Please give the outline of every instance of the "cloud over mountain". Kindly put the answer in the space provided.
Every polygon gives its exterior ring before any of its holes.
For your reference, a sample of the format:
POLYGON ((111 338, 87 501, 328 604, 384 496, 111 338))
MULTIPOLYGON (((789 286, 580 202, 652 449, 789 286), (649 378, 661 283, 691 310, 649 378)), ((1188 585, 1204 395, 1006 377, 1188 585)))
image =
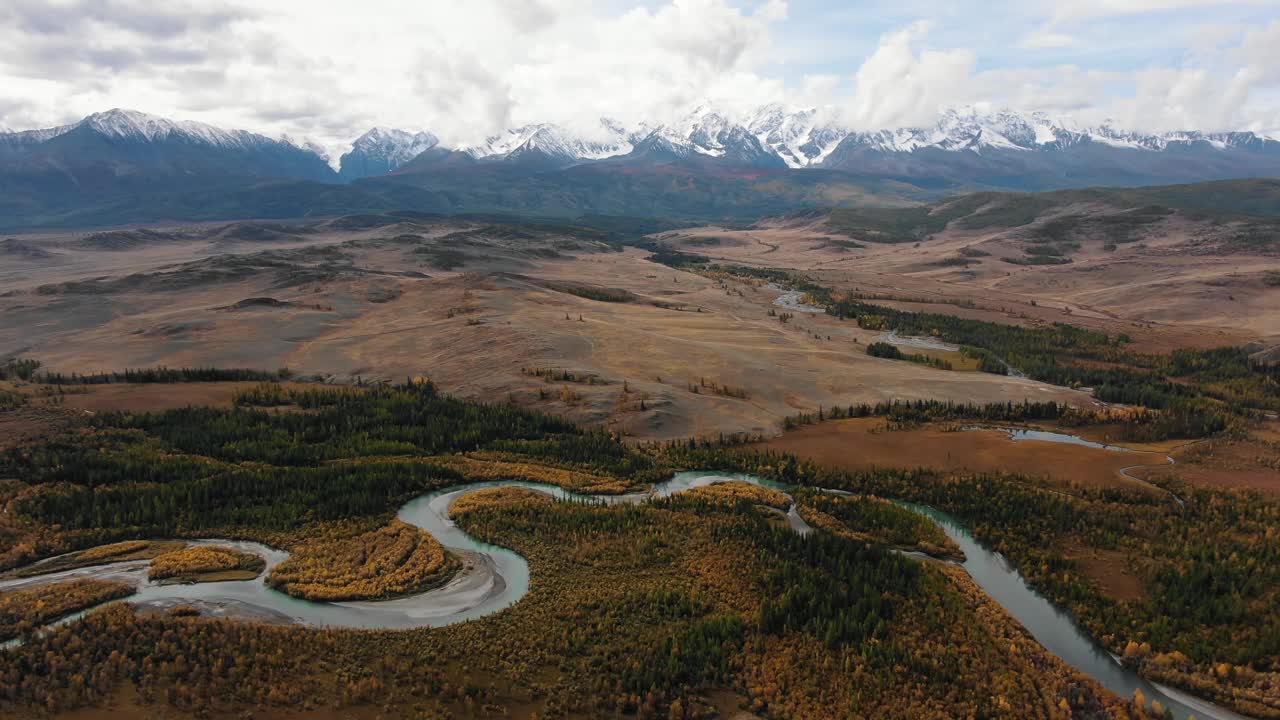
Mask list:
POLYGON ((740 123, 765 101, 837 107, 842 124, 867 130, 931 124, 944 107, 958 104, 1067 112, 1095 124, 1111 116, 1121 125, 1149 130, 1280 130, 1280 19, 1272 4, 1243 0, 1207 3, 1178 0, 1051 2, 965 2, 937 9, 872 0, 858 7, 826 0, 663 0, 648 3, 575 0, 490 0, 427 4, 377 0, 322 11, 304 0, 148 3, 140 0, 12 0, 0 6, 0 126, 29 127, 63 125, 105 107, 123 106, 261 132, 314 139, 336 158, 360 132, 376 125, 429 130, 450 146, 474 145, 514 127, 551 122, 609 141, 597 120, 606 115, 625 124, 673 122, 700 105, 712 104, 740 123))

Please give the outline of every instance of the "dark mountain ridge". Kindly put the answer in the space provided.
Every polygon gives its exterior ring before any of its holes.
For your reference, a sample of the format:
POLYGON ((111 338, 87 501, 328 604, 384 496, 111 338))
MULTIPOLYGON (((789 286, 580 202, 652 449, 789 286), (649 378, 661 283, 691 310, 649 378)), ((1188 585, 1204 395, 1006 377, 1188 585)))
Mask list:
POLYGON ((1280 143, 1247 133, 1130 136, 1106 128, 1087 133, 1030 125, 1019 117, 998 117, 998 122, 955 116, 933 133, 851 133, 810 123, 799 129, 783 125, 788 116, 773 114, 751 127, 735 125, 719 114, 704 111, 683 127, 658 127, 630 133, 611 123, 603 126, 616 137, 607 143, 576 138, 554 125, 532 126, 480 148, 444 148, 432 134, 376 129, 362 136, 343 157, 344 173, 336 173, 312 145, 115 109, 59 128, 0 134, 0 228, 69 227, 189 220, 302 217, 404 209, 435 213, 501 212, 563 217, 584 214, 664 216, 685 220, 739 222, 815 207, 913 204, 970 191, 1037 191, 1096 186, 1131 186, 1280 175, 1280 143), (807 166, 794 167, 803 153, 812 153, 807 166), (785 162, 778 148, 791 148, 785 162))

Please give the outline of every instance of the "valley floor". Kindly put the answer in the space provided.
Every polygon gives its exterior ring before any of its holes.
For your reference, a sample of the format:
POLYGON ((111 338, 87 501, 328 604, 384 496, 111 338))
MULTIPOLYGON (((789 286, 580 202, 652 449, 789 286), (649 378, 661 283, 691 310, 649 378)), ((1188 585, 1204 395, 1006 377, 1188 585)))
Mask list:
MULTIPOLYGON (((945 233, 916 245, 850 245, 811 221, 782 221, 743 230, 701 228, 664 233, 649 241, 705 259, 692 269, 588 232, 533 225, 356 217, 288 224, 246 223, 26 236, 0 272, 0 359, 32 357, 59 382, 0 379, 0 568, 119 540, 216 537, 259 542, 309 557, 294 577, 335 597, 396 597, 448 580, 459 567, 436 543, 389 523, 408 499, 457 483, 517 479, 614 494, 645 488, 684 468, 746 473, 787 483, 821 528, 802 543, 763 494, 691 495, 637 507, 559 504, 519 493, 486 495, 457 518, 466 531, 528 558, 531 592, 511 608, 470 623, 398 632, 323 631, 195 617, 201 608, 142 613, 115 606, 27 643, 0 660, 0 708, 7 716, 101 718, 110 712, 176 717, 659 717, 1147 718, 1161 713, 1107 692, 1047 652, 957 568, 892 552, 931 543, 890 499, 935 507, 953 515, 1133 670, 1259 717, 1280 718, 1280 627, 1275 616, 1280 448, 1271 375, 1245 361, 1228 376, 1146 377, 1169 350, 1250 345, 1250 352, 1280 343, 1280 295, 1261 278, 1280 269, 1272 256, 1215 257, 1193 264, 1172 253, 1189 234, 1108 252, 1085 247, 1070 265, 1026 266, 1003 262, 1021 240, 998 233, 945 233), (979 369, 985 358, 932 337, 901 337, 873 318, 829 316, 785 281, 882 306, 1052 331, 1059 322, 1097 331, 1125 362, 1062 355, 1064 366, 1132 370, 1112 391, 1165 402, 1179 426, 1126 400, 1103 403, 1089 391, 979 369), (254 369, 257 374, 203 382, 81 382, 80 375, 157 367, 254 369), (1010 437, 1008 427, 1056 431, 1115 448, 1010 437), (1202 419, 1221 420, 1208 439, 1178 433, 1202 419), (422 571, 384 587, 400 556, 422 571), (915 361, 868 355, 868 346, 886 342, 915 361), (946 262, 971 245, 989 253, 971 265, 946 262), (887 401, 942 401, 896 416, 887 401), (852 491, 854 499, 815 498, 816 487, 852 491), (983 420, 987 412, 1029 415, 1016 421, 983 420)), ((1017 350, 1035 340, 996 338, 1017 350)))
MULTIPOLYGON (((46 370, 85 373, 150 366, 287 368, 301 376, 341 382, 396 381, 426 375, 458 397, 516 401, 585 422, 602 424, 643 440, 736 433, 773 434, 784 417, 825 403, 937 398, 979 403, 1031 400, 1091 404, 1086 394, 1021 379, 936 369, 867 357, 863 348, 880 335, 821 314, 792 312, 774 302, 784 293, 768 287, 715 280, 656 264, 640 249, 613 251, 599 244, 551 237, 511 241, 492 229, 402 223, 373 230, 326 230, 266 245, 221 239, 227 229, 191 228, 168 244, 105 249, 68 237, 42 238, 55 258, 29 261, 0 298, 0 354, 40 358, 46 370), (571 371, 589 382, 557 381, 542 371, 571 371)), ((84 398, 68 397, 67 404, 90 409, 121 390, 94 388, 84 398)), ((217 402, 223 389, 187 389, 190 402, 217 402)), ((183 401, 157 391, 157 407, 183 401)), ((126 401, 141 410, 146 400, 126 401)))

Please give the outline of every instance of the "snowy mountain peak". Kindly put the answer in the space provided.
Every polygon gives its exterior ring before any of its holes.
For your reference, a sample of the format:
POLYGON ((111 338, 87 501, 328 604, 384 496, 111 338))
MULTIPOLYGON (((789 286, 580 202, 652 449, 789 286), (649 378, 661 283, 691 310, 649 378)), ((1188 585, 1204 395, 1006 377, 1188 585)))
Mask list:
POLYGON ((656 125, 641 123, 628 127, 604 118, 578 127, 588 129, 587 133, 558 124, 540 123, 517 127, 460 150, 479 160, 523 157, 532 152, 566 164, 591 161, 630 154, 644 141, 646 153, 660 148, 663 155, 686 156, 691 153, 741 164, 798 168, 837 164, 851 152, 861 149, 884 153, 910 153, 929 150, 980 154, 1001 151, 1061 151, 1086 142, 1128 149, 1165 150, 1172 144, 1207 143, 1222 150, 1261 140, 1249 133, 1211 135, 1192 133, 1145 134, 1121 130, 1109 123, 1088 127, 1041 113, 1026 113, 969 106, 947 108, 931 126, 854 131, 839 121, 839 111, 828 107, 789 108, 772 102, 742 116, 743 122, 707 103, 668 124, 656 125), (831 156, 844 146, 834 162, 831 156))
POLYGON ((294 158, 304 162, 314 159, 327 160, 328 154, 320 145, 308 139, 295 139, 286 135, 277 140, 266 136, 243 130, 230 130, 195 121, 177 121, 137 111, 119 108, 89 115, 75 123, 49 128, 11 133, 0 133, 0 147, 14 150, 32 147, 74 132, 92 134, 115 143, 132 144, 151 144, 172 142, 206 149, 250 153, 263 152, 286 155, 302 153, 315 158, 294 158))
POLYGON ((632 155, 647 161, 658 162, 689 157, 697 153, 693 146, 675 133, 667 132, 665 128, 659 127, 654 129, 647 135, 639 139, 634 145, 632 155))
POLYGON ((350 150, 342 155, 339 161, 339 176, 349 180, 392 172, 409 162, 422 153, 439 145, 439 139, 432 133, 421 131, 414 132, 393 128, 373 127, 355 140, 350 150))
POLYGON ((366 153, 379 155, 397 166, 409 161, 426 150, 439 145, 439 139, 432 133, 420 131, 414 132, 397 129, 374 127, 361 136, 353 143, 352 148, 366 153))
POLYGON ((52 174, 69 184, 65 191, 70 192, 104 168, 111 168, 113 177, 132 187, 168 187, 172 182, 198 178, 201 182, 216 178, 219 182, 250 179, 291 179, 331 181, 334 173, 323 163, 323 154, 313 142, 288 138, 277 140, 243 130, 226 130, 199 122, 175 121, 131 110, 115 109, 87 116, 74 124, 0 136, 0 152, 8 165, 0 169, 39 176, 52 174))
POLYGON ((274 142, 271 138, 242 130, 226 130, 210 125, 194 121, 176 121, 136 111, 118 108, 88 116, 75 126, 88 129, 108 138, 145 142, 155 142, 170 139, 178 139, 217 147, 243 149, 274 142))
POLYGON ((87 116, 80 124, 101 134, 111 137, 153 140, 176 130, 178 124, 163 118, 132 110, 117 108, 87 116))
POLYGON ((501 158, 536 150, 555 158, 567 161, 599 160, 629 153, 633 147, 633 138, 621 125, 607 118, 601 118, 592 126, 586 126, 587 132, 577 132, 562 126, 548 123, 534 124, 512 129, 489 138, 484 143, 458 148, 476 158, 501 158))
POLYGON ((439 139, 432 133, 420 131, 414 132, 391 128, 373 127, 354 141, 352 148, 367 151, 377 150, 386 153, 401 156, 406 161, 439 143, 439 139))
POLYGON ((16 148, 39 144, 59 136, 75 128, 74 124, 49 128, 20 131, 11 131, 0 133, 0 147, 16 148))
POLYGON ((835 113, 816 108, 807 108, 789 111, 778 103, 764 105, 748 118, 747 127, 765 147, 769 148, 791 168, 801 168, 819 163, 849 134, 848 130, 828 121, 835 113))
POLYGON ((326 162, 327 164, 331 163, 331 158, 329 153, 325 148, 315 141, 309 138, 294 138, 287 134, 281 136, 281 142, 291 146, 299 150, 313 154, 326 162))
POLYGON ((72 124, 49 128, 11 133, 0 133, 0 148, 24 148, 46 142, 75 131, 90 133, 114 142, 148 144, 174 142, 217 150, 228 150, 238 152, 265 152, 290 154, 303 153, 328 162, 328 153, 318 143, 306 138, 296 139, 287 135, 275 139, 249 131, 234 129, 230 130, 195 121, 177 121, 133 110, 118 108, 92 114, 72 124))

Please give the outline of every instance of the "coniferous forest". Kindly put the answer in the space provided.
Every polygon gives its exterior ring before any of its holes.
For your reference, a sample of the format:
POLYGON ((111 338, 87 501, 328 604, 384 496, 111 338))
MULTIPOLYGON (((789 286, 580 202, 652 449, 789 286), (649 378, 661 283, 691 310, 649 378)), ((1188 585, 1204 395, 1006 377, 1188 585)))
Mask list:
MULTIPOLYGON (((114 606, 46 634, 20 623, 25 644, 0 656, 0 698, 7 707, 52 711, 100 701, 129 683, 145 699, 200 713, 228 710, 240 703, 358 705, 380 696, 456 712, 476 707, 536 707, 543 718, 605 712, 692 718, 709 709, 707 691, 726 689, 755 711, 777 717, 949 717, 957 706, 988 717, 1064 716, 1140 717, 1141 711, 1046 657, 958 570, 896 555, 893 547, 931 547, 948 557, 936 527, 887 502, 804 495, 800 509, 819 529, 801 536, 777 521, 778 492, 726 486, 643 505, 598 506, 555 502, 530 491, 481 491, 454 510, 458 523, 482 539, 515 549, 530 560, 533 590, 512 609, 479 621, 432 630, 375 633, 267 627, 231 620, 205 620, 180 608, 156 616, 114 606), (343 677, 336 693, 317 691, 321 674, 343 677)), ((1175 488, 1186 500, 1185 512, 1148 497, 1099 490, 1062 495, 1013 476, 937 476, 901 470, 841 474, 785 457, 701 441, 635 448, 610 434, 516 407, 454 400, 422 381, 391 387, 256 386, 240 392, 233 407, 100 414, 63 433, 6 451, 1 462, 16 541, 3 557, 5 568, 83 548, 110 558, 102 543, 140 539, 215 536, 256 540, 295 551, 296 568, 279 570, 280 583, 329 583, 323 597, 373 597, 409 591, 457 562, 390 517, 402 503, 426 491, 494 477, 495 469, 568 487, 641 488, 682 468, 741 470, 793 484, 929 504, 955 514, 1101 640, 1152 676, 1186 685, 1212 677, 1211 696, 1253 708, 1270 706, 1257 681, 1274 675, 1280 634, 1272 608, 1277 601, 1276 507, 1246 493, 1175 488), (1090 546, 1130 551, 1143 559, 1152 591, 1141 603, 1115 603, 1081 580, 1049 539, 1068 538, 1090 546), (385 569, 405 579, 384 587, 365 580, 385 569), (415 581, 409 568, 429 570, 415 581)), ((938 402, 827 409, 823 416, 889 415, 900 419, 977 418, 992 420, 1059 419, 1075 411, 1050 403, 977 407, 938 402)), ((21 611, 39 598, 11 600, 21 611)))

